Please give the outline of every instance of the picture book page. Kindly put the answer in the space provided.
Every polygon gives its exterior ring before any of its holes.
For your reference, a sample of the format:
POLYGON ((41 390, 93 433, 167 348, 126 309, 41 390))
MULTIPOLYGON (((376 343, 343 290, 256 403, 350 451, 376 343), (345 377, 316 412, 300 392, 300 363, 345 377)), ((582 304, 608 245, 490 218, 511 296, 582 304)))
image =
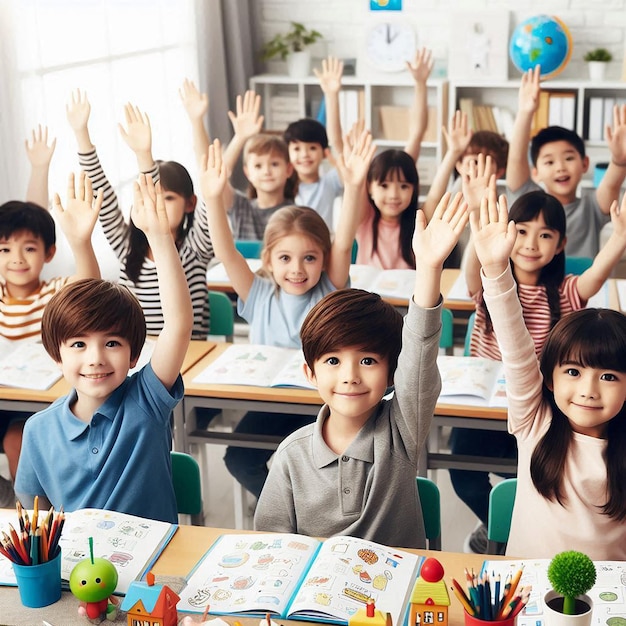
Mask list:
POLYGON ((440 396, 441 401, 446 403, 484 406, 507 407, 506 388, 505 381, 501 362, 479 357, 463 357, 440 355, 437 360, 437 364, 440 371, 442 382, 442 388, 440 396))
POLYGON ((320 542, 312 538, 297 535, 257 534, 235 534, 221 536, 206 554, 191 574, 187 585, 180 594, 181 599, 177 605, 178 611, 202 613, 206 605, 210 604, 210 612, 215 614, 244 613, 263 615, 268 612, 277 615, 283 615, 291 597, 319 547, 320 542))
POLYGON ((348 536, 336 536, 325 541, 301 585, 289 609, 289 617, 296 619, 308 618, 334 621, 338 623, 347 623, 351 615, 364 606, 370 598, 374 600, 377 609, 392 614, 392 624, 399 624, 423 558, 407 552, 348 536))
MULTIPOLYGON (((231 281, 227 274, 225 266, 221 263, 216 263, 209 267, 206 274, 207 282, 210 286, 211 284, 218 285, 229 285, 231 281)), ((261 259, 245 259, 251 271, 255 273, 261 268, 262 264, 261 259)))
POLYGON ((362 265, 351 265, 350 271, 351 287, 363 289, 383 296, 409 299, 413 293, 415 282, 415 270, 409 269, 399 269, 381 270, 372 266, 362 265))
MULTIPOLYGON (((626 623, 626 563, 614 561, 596 561, 596 583, 588 593, 593 602, 593 624, 607 624, 613 626, 626 623)), ((543 626, 544 622, 543 613, 543 597, 552 588, 546 575, 550 559, 529 559, 521 561, 484 561, 483 570, 501 576, 501 581, 505 580, 508 574, 513 575, 523 563, 523 573, 518 588, 525 585, 531 585, 532 589, 529 601, 524 610, 517 616, 517 626, 543 626)))
POLYGON ((61 378, 62 374, 59 367, 48 354, 41 343, 26 340, 17 342, 7 341, 2 341, 2 357, 0 361, 0 385, 12 387, 39 390, 45 390, 49 388, 61 378))

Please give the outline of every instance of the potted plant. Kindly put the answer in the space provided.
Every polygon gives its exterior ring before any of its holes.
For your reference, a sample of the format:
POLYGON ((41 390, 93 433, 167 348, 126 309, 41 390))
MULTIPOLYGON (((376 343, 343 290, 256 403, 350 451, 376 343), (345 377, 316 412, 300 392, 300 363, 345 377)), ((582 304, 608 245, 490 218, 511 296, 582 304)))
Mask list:
POLYGON ((612 55, 610 51, 605 48, 597 48, 587 52, 584 56, 584 59, 589 65, 590 80, 596 82, 600 82, 604 79, 606 64, 612 60, 612 55))
POLYGON ((308 47, 324 36, 315 29, 308 29, 300 22, 291 22, 291 28, 288 32, 275 35, 271 40, 265 43, 261 51, 261 55, 264 60, 279 58, 283 61, 287 61, 289 75, 296 77, 304 77, 310 74, 311 57, 308 47))
POLYGON ((566 551, 555 555, 548 568, 547 576, 554 590, 547 593, 544 599, 546 626, 561 625, 589 626, 591 622, 592 608, 592 600, 586 594, 594 584, 596 579, 596 572, 594 564, 588 556, 576 551, 566 551))

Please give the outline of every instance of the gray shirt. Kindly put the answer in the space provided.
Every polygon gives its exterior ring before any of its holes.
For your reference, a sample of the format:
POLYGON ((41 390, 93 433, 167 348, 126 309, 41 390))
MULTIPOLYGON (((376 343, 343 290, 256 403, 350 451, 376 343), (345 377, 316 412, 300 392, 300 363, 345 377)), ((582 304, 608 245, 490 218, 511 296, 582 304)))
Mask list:
POLYGON ((250 199, 239 192, 235 192, 233 199, 233 203, 228 210, 228 216, 233 234, 233 239, 250 240, 262 240, 267 223, 272 215, 280 208, 293 205, 293 199, 287 199, 283 202, 273 207, 261 209, 259 208, 257 199, 250 199))
POLYGON ((392 546, 425 548, 425 534, 416 482, 418 458, 428 435, 441 386, 439 371, 436 365, 441 327, 441 304, 432 309, 421 309, 411 301, 403 329, 403 346, 395 376, 395 392, 390 399, 382 399, 379 406, 342 455, 337 455, 324 442, 322 428, 330 410, 326 404, 322 407, 314 424, 299 429, 282 442, 275 454, 269 474, 257 506, 255 517, 255 530, 298 533, 313 536, 350 535, 392 546))

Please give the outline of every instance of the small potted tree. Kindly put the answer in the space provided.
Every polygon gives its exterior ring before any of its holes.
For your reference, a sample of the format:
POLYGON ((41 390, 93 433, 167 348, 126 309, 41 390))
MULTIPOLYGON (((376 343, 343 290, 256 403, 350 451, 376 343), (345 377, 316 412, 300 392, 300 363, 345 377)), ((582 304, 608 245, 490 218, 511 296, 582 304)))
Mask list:
POLYGON ((605 48, 597 48, 587 52, 584 56, 584 60, 588 63, 589 68, 590 80, 594 82, 601 82, 604 80, 606 65, 613 59, 611 52, 605 48))
POLYGON ((553 590, 547 593, 544 598, 546 626, 590 626, 592 613, 592 600, 586 594, 594 584, 596 579, 596 572, 594 564, 588 556, 576 551, 566 551, 555 555, 549 566, 547 574, 553 590))
POLYGON ((311 66, 310 46, 323 37, 321 33, 313 29, 308 29, 301 23, 291 21, 291 28, 287 33, 278 34, 265 44, 261 51, 261 55, 264 60, 278 58, 283 61, 287 61, 289 76, 301 78, 309 75, 311 66))

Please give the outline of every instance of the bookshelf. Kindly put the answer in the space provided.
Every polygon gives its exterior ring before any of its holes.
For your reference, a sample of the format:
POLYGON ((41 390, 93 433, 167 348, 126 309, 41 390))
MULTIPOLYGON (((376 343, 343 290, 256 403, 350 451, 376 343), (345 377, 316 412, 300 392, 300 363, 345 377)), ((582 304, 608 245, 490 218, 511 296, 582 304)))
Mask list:
MULTIPOLYGON (((414 96, 414 84, 409 75, 387 75, 374 78, 343 76, 340 97, 340 107, 342 111, 342 127, 345 132, 360 115, 364 118, 367 127, 371 129, 378 149, 403 148, 406 139, 408 114, 407 109, 411 107, 414 96)), ((323 93, 315 76, 296 78, 280 74, 261 74, 250 78, 250 87, 262 96, 262 105, 265 118, 265 128, 269 131, 282 132, 290 122, 303 117, 317 117, 322 100, 323 93)), ((429 127, 422 145, 418 166, 420 181, 425 187, 429 185, 445 150, 441 128, 448 121, 448 81, 435 79, 428 82, 429 127)))
MULTIPOLYGON (((609 161, 610 155, 603 138, 607 112, 612 110, 612 103, 621 104, 626 103, 626 82, 599 82, 554 80, 542 83, 542 90, 548 94, 540 105, 542 119, 547 120, 547 124, 556 123, 573 128, 585 141, 587 153, 590 159, 590 167, 582 183, 583 187, 592 187, 595 163, 609 161), (601 112, 603 119, 598 119, 601 112)), ((515 117, 520 80, 503 81, 451 81, 449 88, 449 110, 454 111, 462 104, 467 107, 467 101, 471 101, 474 107, 486 105, 486 108, 495 109, 495 117, 504 112, 505 125, 500 129, 507 137, 508 123, 515 117)), ((612 111, 609 119, 612 124, 612 111)), ((536 120, 539 127, 542 121, 536 120)))

